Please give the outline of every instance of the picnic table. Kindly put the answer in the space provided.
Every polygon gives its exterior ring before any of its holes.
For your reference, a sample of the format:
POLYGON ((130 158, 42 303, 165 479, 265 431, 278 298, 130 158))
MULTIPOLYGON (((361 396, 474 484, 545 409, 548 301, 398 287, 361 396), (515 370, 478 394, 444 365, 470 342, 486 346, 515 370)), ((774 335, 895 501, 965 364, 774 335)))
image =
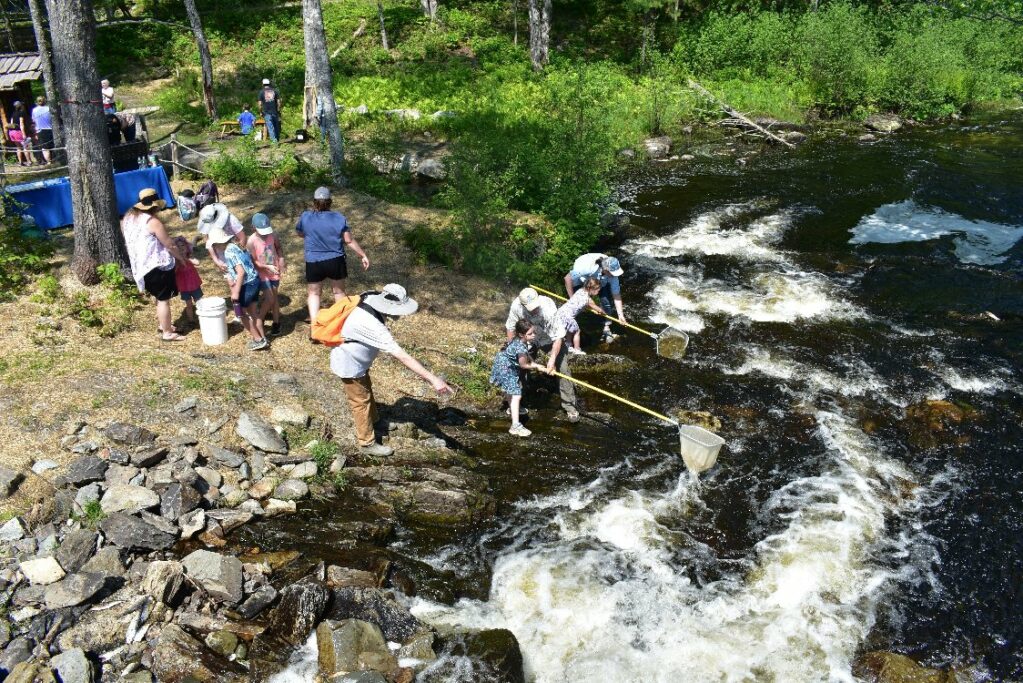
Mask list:
MULTIPOLYGON (((224 120, 217 123, 221 128, 221 137, 226 136, 229 132, 240 131, 240 123, 236 120, 224 120)), ((254 123, 254 128, 261 126, 263 127, 263 140, 267 139, 267 134, 265 120, 262 118, 257 118, 254 123)))

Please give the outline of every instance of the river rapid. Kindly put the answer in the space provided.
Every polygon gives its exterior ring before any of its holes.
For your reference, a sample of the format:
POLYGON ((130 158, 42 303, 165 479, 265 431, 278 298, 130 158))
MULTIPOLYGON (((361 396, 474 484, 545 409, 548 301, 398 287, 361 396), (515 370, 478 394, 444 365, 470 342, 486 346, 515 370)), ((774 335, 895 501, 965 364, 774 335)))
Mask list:
MULTIPOLYGON (((580 372, 581 377, 658 410, 706 410, 720 419, 726 444, 715 468, 697 478, 684 470, 673 429, 585 391, 586 408, 614 416, 571 425, 537 416, 529 442, 489 441, 474 449, 501 502, 496 518, 484 529, 449 535, 402 534, 393 550, 421 567, 413 613, 438 628, 509 628, 520 641, 528 677, 538 682, 853 681, 856 656, 874 649, 901 651, 930 666, 955 666, 968 681, 1023 679, 1023 564, 1021 343, 1023 336, 1023 115, 912 129, 868 144, 849 136, 816 137, 795 151, 691 145, 696 161, 656 163, 630 175, 620 186, 621 204, 633 217, 628 240, 612 249, 624 257, 626 309, 637 322, 680 327, 692 336, 688 354, 681 361, 657 358, 648 339, 626 335, 609 349, 634 363, 627 372, 580 372)), ((419 681, 486 681, 476 662, 450 654, 419 675, 419 681)), ((599 323, 588 320, 583 329, 592 347, 599 323)), ((496 418, 484 431, 508 427, 496 418)))

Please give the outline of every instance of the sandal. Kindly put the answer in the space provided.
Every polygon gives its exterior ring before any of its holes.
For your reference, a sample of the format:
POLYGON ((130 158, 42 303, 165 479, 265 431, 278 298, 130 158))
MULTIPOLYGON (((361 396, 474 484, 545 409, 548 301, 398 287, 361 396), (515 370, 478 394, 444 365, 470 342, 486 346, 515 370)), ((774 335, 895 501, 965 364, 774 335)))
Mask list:
POLYGON ((176 332, 174 332, 169 335, 161 335, 161 342, 177 342, 186 340, 186 337, 181 335, 176 332))

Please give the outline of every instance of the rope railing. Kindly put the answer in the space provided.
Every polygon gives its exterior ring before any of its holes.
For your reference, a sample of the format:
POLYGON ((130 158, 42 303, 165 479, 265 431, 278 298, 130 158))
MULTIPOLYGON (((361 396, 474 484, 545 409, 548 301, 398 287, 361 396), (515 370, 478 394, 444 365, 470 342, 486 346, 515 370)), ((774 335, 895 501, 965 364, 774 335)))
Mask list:
POLYGON ((0 172, 0 175, 12 177, 12 176, 35 175, 57 171, 69 168, 69 167, 65 165, 59 166, 49 166, 45 168, 33 169, 30 167, 19 167, 25 170, 13 171, 7 171, 6 168, 0 172))

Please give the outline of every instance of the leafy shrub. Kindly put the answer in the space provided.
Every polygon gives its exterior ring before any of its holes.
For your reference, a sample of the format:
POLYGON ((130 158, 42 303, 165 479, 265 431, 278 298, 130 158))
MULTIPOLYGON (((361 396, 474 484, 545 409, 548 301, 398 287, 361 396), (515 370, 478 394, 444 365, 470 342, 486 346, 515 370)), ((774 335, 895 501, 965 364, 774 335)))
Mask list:
POLYGON ((245 138, 234 149, 221 148, 220 152, 206 159, 203 170, 208 176, 220 184, 233 184, 260 188, 279 189, 285 187, 308 187, 330 183, 329 169, 314 166, 292 154, 277 150, 271 150, 268 158, 264 160, 260 156, 260 148, 253 139, 245 138))
POLYGON ((0 223, 0 300, 9 300, 22 291, 35 274, 43 272, 49 268, 49 260, 53 253, 53 247, 48 241, 22 236, 20 228, 20 220, 15 216, 3 217, 0 223))
POLYGON ((795 34, 794 66, 797 73, 804 79, 818 107, 829 114, 849 112, 859 105, 870 104, 872 77, 876 75, 878 52, 877 35, 866 9, 842 3, 828 5, 824 10, 804 15, 795 34))
POLYGON ((76 292, 68 300, 70 314, 84 327, 95 328, 101 336, 112 337, 131 327, 134 314, 141 304, 136 287, 125 278, 117 264, 110 263, 99 266, 97 272, 100 278, 100 285, 98 290, 76 292))
POLYGON ((37 303, 50 304, 57 303, 61 298, 63 294, 59 281, 53 275, 47 274, 39 278, 36 283, 36 293, 32 295, 31 299, 37 303))

